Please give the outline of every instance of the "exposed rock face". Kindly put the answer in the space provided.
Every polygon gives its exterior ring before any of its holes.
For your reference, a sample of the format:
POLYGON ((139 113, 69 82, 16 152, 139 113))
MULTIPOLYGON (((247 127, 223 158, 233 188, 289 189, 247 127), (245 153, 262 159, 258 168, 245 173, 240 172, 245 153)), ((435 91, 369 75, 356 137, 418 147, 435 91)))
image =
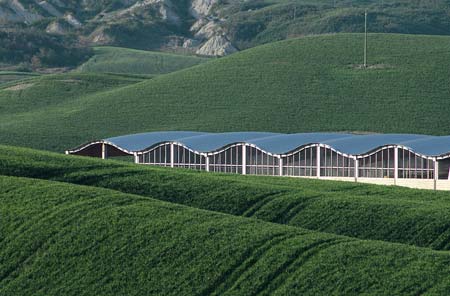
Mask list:
POLYGON ((203 17, 209 15, 213 6, 214 5, 219 1, 217 0, 192 0, 191 9, 191 13, 194 17, 198 18, 203 17))
POLYGON ((221 0, 188 0, 188 7, 179 0, 114 0, 120 4, 117 9, 111 9, 110 1, 86 0, 75 1, 71 0, 0 0, 0 23, 14 23, 31 24, 36 21, 47 18, 50 22, 45 31, 51 34, 67 35, 69 32, 78 34, 79 42, 85 45, 114 45, 121 36, 113 30, 107 35, 108 29, 115 25, 120 31, 120 26, 128 24, 128 21, 138 20, 136 24, 142 23, 143 25, 165 23, 170 24, 166 29, 165 35, 157 41, 162 42, 161 49, 186 51, 203 55, 222 56, 236 51, 235 47, 230 42, 222 23, 215 14, 215 7, 221 0), (183 34, 187 29, 182 27, 188 24, 193 18, 197 20, 190 29, 191 34, 183 34), (79 13, 81 20, 75 17, 79 11, 97 12, 93 15, 89 13, 79 13), (79 30, 86 24, 86 30, 79 30), (186 13, 190 14, 186 21, 186 13), (38 12, 42 12, 41 16, 38 12))
POLYGON ((215 36, 218 36, 223 34, 223 30, 219 24, 213 21, 209 21, 203 26, 194 34, 195 38, 203 40, 205 39, 209 39, 215 36))
POLYGON ((190 30, 194 35, 195 39, 199 41, 199 42, 207 40, 204 44, 200 46, 196 52, 197 55, 212 56, 224 56, 236 52, 237 50, 232 44, 226 36, 225 31, 220 22, 212 17, 212 9, 214 5, 218 3, 218 0, 192 0, 190 12, 197 20, 192 26, 190 30))
POLYGON ((99 45, 104 45, 109 44, 112 42, 112 38, 107 34, 104 32, 104 28, 100 27, 92 33, 89 37, 89 41, 94 44, 99 45))
POLYGON ((194 49, 198 47, 200 45, 200 41, 199 41, 195 39, 186 39, 183 43, 182 47, 186 49, 194 49))
POLYGON ((179 25, 181 23, 180 18, 175 11, 175 7, 171 1, 172 0, 142 0, 144 1, 139 1, 130 7, 120 12, 118 15, 121 16, 140 13, 143 10, 154 9, 158 11, 162 20, 170 22, 170 23, 179 25))
POLYGON ((80 28, 82 26, 81 22, 76 19, 72 14, 69 13, 65 15, 64 18, 67 22, 68 23, 74 27, 75 28, 80 28))
POLYGON ((225 36, 215 36, 210 39, 202 46, 201 46, 199 50, 197 50, 196 54, 206 56, 224 56, 238 51, 225 36))
POLYGON ((46 31, 47 33, 61 35, 65 34, 67 32, 65 28, 57 21, 51 23, 47 26, 46 31))
POLYGON ((34 22, 43 18, 41 15, 27 11, 21 3, 17 0, 7 0, 0 2, 0 13, 0 22, 6 23, 7 22, 20 22, 30 24, 34 22))
POLYGON ((63 14, 59 11, 50 3, 46 1, 42 1, 38 4, 50 14, 56 17, 61 17, 63 14))

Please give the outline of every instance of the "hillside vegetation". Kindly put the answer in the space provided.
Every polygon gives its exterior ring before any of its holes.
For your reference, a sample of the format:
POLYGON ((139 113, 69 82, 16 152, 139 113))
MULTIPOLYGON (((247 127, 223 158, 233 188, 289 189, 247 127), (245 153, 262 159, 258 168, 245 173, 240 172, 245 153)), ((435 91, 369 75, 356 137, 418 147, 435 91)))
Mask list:
MULTIPOLYGON (((21 69, 36 70, 44 68, 67 67, 75 67, 88 60, 93 53, 90 48, 77 46, 72 38, 62 38, 58 36, 49 35, 39 30, 32 29, 10 30, 0 30, 0 68, 11 68, 11 65, 19 65, 17 67, 21 69)), ((0 16, 1 14, 1 6, 0 8, 0 16)))
POLYGON ((14 81, 21 80, 32 77, 37 76, 39 76, 39 74, 33 73, 24 72, 6 71, 0 71, 0 84, 14 81))
POLYGON ((272 222, 365 239, 391 241, 442 250, 450 250, 450 193, 340 182, 284 178, 224 175, 142 166, 120 162, 89 159, 80 157, 66 156, 26 149, 0 146, 0 175, 19 176, 52 180, 112 189, 127 193, 131 193, 189 206, 272 222))
POLYGON ((361 69, 363 36, 358 34, 339 34, 334 35, 309 37, 269 44, 226 57, 129 86, 87 95, 80 91, 76 98, 66 101, 58 89, 43 88, 44 97, 52 98, 46 106, 45 115, 40 109, 35 110, 25 102, 37 98, 36 92, 13 92, 0 88, 0 110, 0 143, 61 151, 90 140, 129 133, 166 130, 235 131, 249 130, 283 132, 353 131, 440 134, 450 134, 448 95, 448 70, 450 66, 450 37, 442 37, 374 34, 369 36, 369 69, 361 69))
POLYGON ((207 59, 193 56, 188 56, 178 55, 156 52, 150 52, 123 48, 109 47, 96 47, 94 50, 94 56, 88 61, 80 66, 76 71, 83 72, 105 72, 116 73, 139 74, 153 74, 151 75, 165 74, 193 66, 207 61, 207 59))
MULTIPOLYGON (((39 47, 40 40, 61 39, 64 44, 78 44, 85 48, 91 45, 108 45, 150 50, 201 52, 214 55, 214 50, 198 50, 216 37, 224 37, 232 48, 244 49, 262 44, 294 37, 315 34, 346 32, 363 32, 364 14, 366 8, 369 12, 369 31, 379 33, 396 33, 446 35, 450 34, 450 21, 448 17, 450 6, 448 0, 421 1, 399 0, 368 0, 362 1, 340 0, 254 0, 250 1, 234 0, 180 0, 176 1, 164 0, 153 1, 133 0, 98 1, 89 0, 85 1, 57 0, 40 1, 18 0, 2 0, 0 4, 0 23, 18 36, 34 29, 38 38, 29 38, 31 47, 39 47)), ((64 60, 65 52, 60 51, 53 55, 53 60, 64 60)), ((14 50, 10 48, 6 54, 13 54, 14 50)))
POLYGON ((368 31, 379 33, 395 33, 441 35, 449 35, 450 21, 448 14, 450 10, 450 4, 448 0, 425 1, 395 0, 368 0, 362 1, 340 0, 276 0, 238 1, 228 1, 227 5, 221 6, 217 13, 226 20, 224 26, 231 41, 241 49, 252 47, 257 45, 304 35, 345 32, 350 33, 364 32, 364 10, 368 10, 368 31))
POLYGON ((148 198, 106 190, 45 181, 0 176, 0 211, 2 219, 0 226, 0 293, 4 295, 81 295, 147 295, 151 294, 176 295, 325 295, 332 293, 351 295, 363 293, 382 295, 427 294, 449 294, 450 257, 447 253, 375 241, 364 241, 333 235, 316 233, 300 229, 173 205, 148 198))

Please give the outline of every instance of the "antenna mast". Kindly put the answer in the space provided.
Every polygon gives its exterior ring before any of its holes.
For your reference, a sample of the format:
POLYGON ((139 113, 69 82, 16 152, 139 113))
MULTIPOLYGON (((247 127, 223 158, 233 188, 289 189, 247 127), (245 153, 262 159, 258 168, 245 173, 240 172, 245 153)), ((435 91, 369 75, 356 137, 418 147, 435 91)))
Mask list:
POLYGON ((365 36, 364 53, 364 68, 367 68, 367 41, 368 37, 367 30, 367 19, 368 13, 366 8, 365 13, 365 36))

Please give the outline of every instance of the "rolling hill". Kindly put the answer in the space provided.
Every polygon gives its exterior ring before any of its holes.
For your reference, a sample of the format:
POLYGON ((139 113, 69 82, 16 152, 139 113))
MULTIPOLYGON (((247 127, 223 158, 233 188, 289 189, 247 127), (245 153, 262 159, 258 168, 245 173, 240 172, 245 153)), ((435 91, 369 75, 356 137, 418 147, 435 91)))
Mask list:
POLYGON ((157 52, 153 52, 123 48, 111 47, 96 47, 94 50, 94 55, 90 60, 78 67, 77 72, 93 72, 114 73, 137 74, 150 74, 152 75, 165 74, 193 66, 207 61, 207 59, 194 56, 179 55, 157 52))
POLYGON ((40 74, 23 72, 5 71, 0 71, 0 85, 4 83, 20 80, 36 76, 40 76, 38 75, 40 74))
POLYGON ((363 1, 335 0, 314 1, 310 0, 259 0, 255 1, 229 0, 148 0, 80 1, 58 0, 37 1, 23 0, 0 0, 0 70, 11 70, 26 69, 35 71, 56 73, 54 68, 65 70, 79 66, 92 56, 91 46, 115 46, 138 49, 215 56, 225 55, 266 43, 314 34, 362 32, 364 27, 364 10, 368 9, 369 31, 376 33, 394 33, 440 35, 450 35, 450 23, 449 19, 450 3, 446 0, 421 1, 397 0, 367 0, 363 1))
POLYGON ((159 130, 235 131, 248 130, 283 132, 331 131, 390 132, 405 133, 450 134, 450 127, 448 114, 448 70, 450 66, 450 37, 377 34, 369 35, 369 68, 361 69, 363 36, 358 34, 338 34, 333 35, 309 37, 279 42, 258 47, 230 56, 124 87, 119 87, 103 92, 87 94, 80 90, 76 98, 69 100, 62 99, 58 90, 42 88, 43 94, 36 97, 47 100, 45 111, 29 106, 26 100, 35 100, 36 94, 34 87, 28 92, 0 89, 0 143, 58 151, 62 151, 89 140, 130 133, 159 130))
POLYGON ((450 221, 449 212, 450 193, 339 182, 300 179, 226 175, 150 167, 114 161, 105 161, 80 157, 67 156, 21 148, 0 146, 0 175, 36 178, 111 189, 126 193, 136 194, 183 205, 282 224, 363 239, 395 242, 436 249, 450 251, 450 221))
POLYGON ((402 295, 407 294, 444 295, 449 293, 450 257, 448 253, 384 242, 359 240, 341 236, 318 233, 296 228, 174 205, 149 198, 125 194, 114 191, 32 179, 0 176, 0 210, 2 222, 0 226, 0 294, 7 295, 131 295, 243 295, 327 295, 331 293, 350 295, 365 293, 381 295, 402 295))

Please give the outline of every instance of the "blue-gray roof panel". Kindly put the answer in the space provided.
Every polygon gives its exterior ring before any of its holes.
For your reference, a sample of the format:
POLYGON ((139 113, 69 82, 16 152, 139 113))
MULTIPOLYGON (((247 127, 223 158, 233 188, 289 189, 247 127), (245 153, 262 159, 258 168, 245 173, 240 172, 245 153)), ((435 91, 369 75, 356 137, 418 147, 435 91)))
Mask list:
POLYGON ((212 152, 220 149, 231 144, 244 142, 249 143, 252 139, 263 138, 281 134, 262 132, 232 132, 226 133, 207 134, 178 140, 186 146, 196 151, 201 152, 212 152))
POLYGON ((273 154, 281 154, 285 153, 290 152, 302 146, 310 144, 315 144, 324 143, 324 141, 335 139, 345 139, 354 136, 350 134, 338 133, 300 133, 296 134, 283 134, 275 135, 270 137, 255 139, 248 143, 253 144, 262 149, 273 154))
POLYGON ((258 132, 207 133, 187 131, 167 131, 165 132, 154 132, 122 136, 105 139, 104 142, 109 142, 125 150, 132 152, 136 152, 143 151, 163 142, 178 142, 198 152, 212 152, 235 143, 247 143, 252 144, 272 154, 282 154, 290 152, 296 149, 309 144, 326 144, 343 153, 353 155, 361 155, 383 146, 390 145, 403 145, 418 153, 429 156, 438 156, 445 155, 450 153, 450 136, 434 136, 407 134, 382 134, 360 135, 341 133, 309 133, 285 134, 258 132))
POLYGON ((450 153, 450 136, 439 136, 434 137, 430 136, 424 138, 413 141, 406 142, 400 143, 403 145, 410 148, 417 153, 429 156, 439 156, 450 153))
POLYGON ((373 134, 371 135, 354 135, 349 138, 329 140, 324 141, 323 144, 327 144, 337 150, 347 154, 356 155, 363 154, 371 151, 379 147, 392 144, 400 144, 404 142, 421 139, 431 136, 418 135, 406 134, 373 134))
POLYGON ((105 139, 105 141, 110 142, 114 144, 119 147, 132 152, 139 151, 149 148, 159 143, 163 142, 167 142, 176 141, 179 139, 195 136, 204 135, 208 133, 197 132, 183 131, 166 131, 164 132, 154 132, 135 134, 116 137, 105 139))

